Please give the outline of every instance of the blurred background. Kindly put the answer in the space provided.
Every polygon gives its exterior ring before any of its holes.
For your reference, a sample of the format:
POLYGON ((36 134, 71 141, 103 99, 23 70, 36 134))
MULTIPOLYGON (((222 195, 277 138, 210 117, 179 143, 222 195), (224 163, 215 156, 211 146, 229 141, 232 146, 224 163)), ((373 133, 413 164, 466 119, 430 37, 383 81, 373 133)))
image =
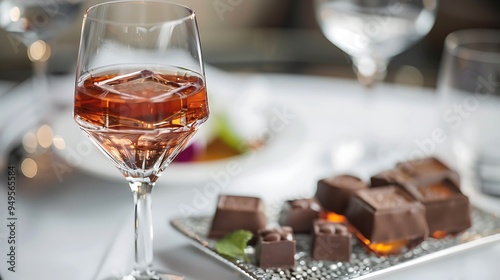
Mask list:
MULTIPOLYGON (((248 180, 232 178, 231 184, 243 190, 263 193, 272 198, 291 193, 302 187, 309 189, 315 187, 316 177, 324 171, 330 172, 335 158, 330 162, 331 140, 339 135, 344 136, 359 127, 370 127, 359 112, 368 111, 361 98, 362 91, 352 67, 351 58, 324 37, 316 20, 313 0, 168 0, 189 6, 196 10, 205 64, 233 73, 276 73, 309 75, 340 79, 325 79, 316 85, 303 83, 306 79, 294 78, 283 79, 277 78, 281 96, 300 102, 298 114, 300 121, 310 116, 305 113, 323 104, 325 117, 307 123, 309 130, 304 134, 305 123, 298 122, 291 126, 292 137, 285 133, 284 139, 265 151, 276 149, 287 156, 275 156, 276 152, 268 152, 254 160, 250 174, 263 173, 248 180), (322 93, 325 88, 337 93, 309 98, 303 98, 302 92, 322 93), (338 124, 333 131, 322 131, 335 120, 338 124), (267 174, 259 168, 267 165, 274 165, 267 174), (281 191, 267 192, 270 185, 281 191), (303 170, 305 164, 311 175, 303 170), (345 96, 358 96, 352 100, 345 96), (346 114, 350 119, 344 122, 346 114)), ((0 105, 4 105, 0 112, 0 168, 8 155, 7 163, 21 163, 27 153, 31 165, 21 169, 17 184, 21 187, 19 197, 22 224, 19 237, 26 244, 20 251, 27 269, 38 275, 60 275, 49 279, 96 279, 84 274, 83 267, 104 267, 100 261, 107 257, 108 240, 115 240, 115 233, 121 230, 125 211, 131 207, 131 197, 123 179, 109 162, 102 162, 116 173, 107 176, 98 177, 108 169, 98 172, 79 172, 78 166, 86 162, 95 170, 94 162, 88 160, 89 142, 76 132, 71 148, 88 148, 76 155, 73 149, 65 149, 63 137, 54 136, 50 127, 45 125, 39 128, 36 135, 29 129, 40 121, 22 105, 36 103, 30 83, 20 84, 34 75, 33 60, 45 59, 43 53, 34 55, 39 46, 28 55, 27 46, 2 29, 2 18, 9 9, 2 9, 2 5, 12 0, 0 0, 0 105), (59 154, 50 153, 52 143, 56 151, 65 151, 67 166, 59 154), (54 238, 54 231, 64 234, 67 239, 54 238), (5 148, 3 144, 15 141, 15 145, 5 148), (80 278, 68 277, 78 270, 80 278), (23 136, 23 147, 18 142, 17 136, 23 136), (21 84, 16 90, 7 90, 21 84), (18 108, 8 104, 21 104, 18 108), (100 236, 98 243, 93 236, 100 236), (33 155, 37 162, 29 158, 33 155)), ((413 140, 427 140, 430 131, 436 127, 432 113, 436 102, 435 92, 445 36, 456 30, 471 28, 489 28, 500 29, 500 0, 440 0, 435 24, 427 35, 391 60, 385 83, 410 85, 416 87, 403 87, 409 94, 397 97, 400 87, 378 87, 379 102, 375 101, 375 108, 386 114, 371 114, 385 129, 376 132, 386 138, 393 138, 407 144, 405 148, 416 149, 413 140)), ((183 271, 189 279, 206 279, 205 271, 214 270, 214 264, 192 251, 176 247, 185 244, 166 225, 167 213, 179 214, 179 205, 191 205, 192 191, 199 182, 189 181, 180 189, 185 191, 167 192, 159 187, 155 198, 169 203, 158 203, 156 226, 159 230, 156 257, 165 263, 181 264, 188 258, 201 267, 195 270, 190 267, 183 271)), ((48 69, 53 83, 64 96, 66 108, 72 101, 73 73, 75 68, 82 20, 85 9, 104 0, 83 0, 83 7, 52 41, 48 69)), ((232 80, 221 85, 236 96, 258 91, 268 98, 268 80, 262 78, 246 80, 232 74, 232 80)), ((190 169, 177 181, 195 177, 190 169)), ((219 279, 235 279, 228 269, 219 279)), ((72 126, 62 127, 70 133, 77 129, 68 116, 72 126)), ((0 190, 7 180, 0 170, 0 190)), ((210 209, 215 200, 210 197, 204 209, 210 209)), ((45 0, 57 3, 74 2, 79 0, 45 0)), ((484 259, 497 259, 480 256, 476 259, 484 265, 484 259)), ((121 263, 123 253, 117 250, 119 256, 115 262, 121 263)), ((439 267, 435 271, 449 272, 453 270, 439 267)), ((0 191, 0 205, 7 200, 0 191)), ((350 152, 353 146, 338 146, 350 152)), ((457 275, 456 279, 477 279, 472 278, 457 275)), ((115 242, 115 248, 122 248, 121 243, 115 242)), ((258 104, 251 98, 250 107, 258 104)), ((460 264, 452 267, 473 267, 460 264)), ((477 273, 477 269, 470 269, 471 273, 477 273)), ((338 153, 340 159, 346 154, 338 153)))
MULTIPOLYGON (((316 21, 313 8, 314 0, 213 0, 207 1, 185 0, 175 0, 191 7, 197 12, 204 55, 206 63, 230 72, 272 72, 305 74, 351 78, 355 78, 349 57, 325 38, 316 21)), ((500 2, 495 0, 440 0, 436 22, 430 33, 419 42, 393 59, 389 65, 386 81, 430 87, 435 86, 445 36, 454 30, 479 27, 500 28, 500 2)), ((82 16, 86 7, 103 1, 87 0, 77 20, 57 37, 52 45, 52 55, 49 62, 49 72, 53 74, 61 74, 73 71, 78 44, 82 16)), ((6 31, 0 28, 0 79, 20 82, 32 74, 31 62, 27 55, 26 47, 9 39, 6 31)))
MULTIPOLYGON (((316 19, 313 0, 213 0, 207 1, 185 0, 171 0, 193 8, 197 14, 205 63, 209 65, 231 73, 274 73, 297 74, 346 79, 355 82, 356 76, 349 56, 333 44, 324 36, 316 19)), ((4 29, 0 28, 0 86, 0 96, 9 89, 32 77, 36 71, 46 67, 52 78, 64 80, 66 88, 71 88, 73 82, 70 78, 75 68, 82 20, 85 10, 92 5, 106 1, 100 0, 44 0, 53 3, 64 19, 54 29, 58 33, 49 35, 51 48, 47 50, 43 44, 32 48, 26 46, 35 46, 33 38, 22 42, 4 29), (71 10, 65 8, 67 3, 71 10)), ((385 82, 426 88, 433 91, 436 86, 445 36, 456 30, 471 28, 489 28, 500 29, 500 2, 495 0, 440 0, 435 24, 427 35, 391 60, 388 66, 385 82)), ((21 126, 30 127, 29 119, 33 121, 33 127, 37 120, 28 110, 23 110, 26 116, 17 118, 19 124, 7 121, 8 109, 0 118, 0 131, 11 131, 5 135, 0 134, 0 143, 7 147, 0 151, 0 159, 15 148, 4 143, 13 143, 17 136, 13 131, 22 132, 21 126)), ((15 0, 0 0, 0 27, 4 26, 8 19, 20 15, 12 14, 15 0)), ((57 17, 46 16, 51 12, 49 4, 49 10, 36 12, 31 17, 42 26, 53 23, 49 20, 57 17)), ((59 105, 68 106, 72 101, 73 92, 63 92, 53 100, 59 105)), ((22 0, 29 4, 39 0, 22 0)), ((27 103, 38 104, 33 98, 27 103)), ((333 87, 332 91, 338 90, 343 87, 333 87)), ((5 97, 13 96, 5 93, 5 97)))

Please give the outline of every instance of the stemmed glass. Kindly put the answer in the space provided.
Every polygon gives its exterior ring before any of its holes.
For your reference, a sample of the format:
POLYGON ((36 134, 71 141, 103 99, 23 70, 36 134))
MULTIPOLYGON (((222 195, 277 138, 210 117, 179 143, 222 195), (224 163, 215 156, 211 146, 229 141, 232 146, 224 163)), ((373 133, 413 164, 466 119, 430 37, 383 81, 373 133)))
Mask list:
POLYGON ((23 43, 28 49, 28 56, 32 62, 34 77, 35 91, 39 96, 37 101, 44 113, 50 112, 51 98, 47 91, 47 63, 51 55, 51 51, 50 42, 64 30, 73 21, 83 5, 83 0, 0 0, 0 26, 9 32, 9 40, 14 48, 18 48, 23 43))
POLYGON ((357 77, 361 84, 369 86, 385 78, 387 66, 390 59, 404 50, 428 33, 434 24, 437 5, 437 0, 315 0, 316 16, 322 31, 329 41, 337 46, 351 57, 357 77))
POLYGON ((162 1, 145 0, 141 1, 120 1, 98 4, 88 9, 84 17, 77 66, 74 118, 78 125, 123 174, 133 192, 135 207, 135 266, 130 274, 120 279, 132 280, 169 279, 152 269, 153 252, 152 245, 153 232, 151 206, 151 194, 155 183, 167 166, 183 148, 209 116, 204 70, 195 13, 190 8, 162 1))
MULTIPOLYGON (((437 7, 437 0, 315 0, 316 17, 323 33, 330 42, 334 44, 350 56, 358 81, 364 86, 361 91, 364 96, 361 111, 367 116, 376 116, 380 113, 373 110, 376 96, 373 90, 374 85, 385 78, 388 64, 390 59, 404 50, 428 33, 434 24, 437 7)), ((348 168, 355 166, 357 170, 364 170, 362 175, 366 176, 371 172, 385 164, 393 157, 400 157, 407 152, 395 148, 394 142, 389 145, 381 143, 377 138, 380 132, 373 130, 380 125, 373 117, 366 117, 363 121, 364 134, 357 139, 350 139, 340 140, 331 152, 333 164, 337 167, 348 168)))

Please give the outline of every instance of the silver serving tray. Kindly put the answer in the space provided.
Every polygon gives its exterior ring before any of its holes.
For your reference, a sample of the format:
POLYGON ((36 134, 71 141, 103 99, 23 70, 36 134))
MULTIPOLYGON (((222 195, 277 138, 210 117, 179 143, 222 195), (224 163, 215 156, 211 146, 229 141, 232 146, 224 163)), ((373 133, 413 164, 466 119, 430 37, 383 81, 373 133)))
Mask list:
POLYGON ((368 252, 355 240, 353 245, 352 262, 344 262, 314 261, 310 259, 310 236, 306 234, 296 234, 297 243, 296 266, 292 269, 261 269, 255 265, 255 253, 253 247, 248 246, 246 252, 251 262, 247 263, 240 260, 229 260, 218 254, 214 249, 215 241, 206 237, 211 224, 212 216, 185 217, 171 220, 171 225, 183 235, 187 237, 190 243, 212 257, 220 261, 224 264, 238 271, 249 279, 256 280, 280 280, 297 279, 308 280, 331 279, 364 279, 396 270, 459 252, 500 241, 500 217, 499 217, 475 208, 471 210, 473 224, 471 228, 457 236, 440 239, 431 238, 423 242, 415 248, 403 254, 387 257, 380 257, 368 252))

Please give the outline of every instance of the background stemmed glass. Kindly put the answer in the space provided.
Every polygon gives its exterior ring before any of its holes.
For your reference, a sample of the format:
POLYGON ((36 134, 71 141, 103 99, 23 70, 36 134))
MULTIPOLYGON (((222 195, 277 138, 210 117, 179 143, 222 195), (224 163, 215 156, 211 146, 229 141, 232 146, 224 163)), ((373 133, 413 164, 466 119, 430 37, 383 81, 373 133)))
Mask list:
MULTIPOLYGON (((323 33, 327 39, 350 56, 358 81, 365 87, 362 91, 364 99, 361 109, 365 115, 379 115, 373 108, 376 104, 376 97, 373 90, 374 85, 385 78, 388 64, 391 58, 404 50, 428 33, 434 24, 438 0, 315 0, 316 17, 323 33)), ((361 172, 360 176, 366 176, 388 162, 392 157, 399 157, 406 152, 397 148, 396 143, 384 144, 376 138, 381 137, 380 131, 375 131, 380 125, 376 120, 376 116, 363 119, 363 135, 353 139, 338 140, 331 152, 331 159, 334 166, 339 169, 356 167, 357 172, 361 172)))
POLYGON ((9 38, 13 47, 17 48, 21 41, 28 49, 28 55, 33 64, 34 84, 35 88, 34 92, 38 94, 37 103, 44 114, 50 111, 50 108, 53 104, 47 88, 47 63, 51 55, 51 48, 50 43, 55 38, 74 21, 85 0, 0 0, 0 26, 11 34, 9 38))
POLYGON ((195 13, 186 7, 162 1, 122 1, 103 3, 92 7, 85 13, 78 58, 74 112, 75 121, 97 146, 113 163, 126 178, 134 195, 135 211, 135 266, 129 275, 118 279, 169 279, 151 269, 153 257, 152 239, 153 235, 151 205, 151 193, 155 183, 167 166, 182 149, 209 115, 203 64, 195 13))
POLYGON ((391 58, 404 50, 428 33, 434 24, 437 5, 437 0, 316 0, 316 17, 323 33, 329 41, 337 46, 351 57, 357 77, 361 84, 369 86, 385 78, 388 63, 391 58))
MULTIPOLYGON (((8 162, 16 162, 21 158, 31 158, 37 154, 36 160, 43 160, 39 155, 50 156, 47 152, 52 143, 46 141, 40 145, 36 145, 38 135, 45 139, 53 137, 50 125, 56 111, 56 105, 68 105, 66 104, 58 104, 58 100, 54 94, 49 91, 49 84, 47 75, 48 65, 52 52, 51 44, 56 37, 61 35, 64 30, 70 27, 81 11, 84 0, 0 0, 0 27, 8 32, 7 40, 17 54, 24 45, 27 49, 27 54, 32 63, 31 89, 29 95, 31 102, 21 110, 16 112, 14 120, 0 124, 0 158, 12 157, 8 162), (27 141, 33 144, 33 139, 36 144, 29 147, 21 143, 27 141)), ((6 162, 0 159, 0 167, 6 162)))

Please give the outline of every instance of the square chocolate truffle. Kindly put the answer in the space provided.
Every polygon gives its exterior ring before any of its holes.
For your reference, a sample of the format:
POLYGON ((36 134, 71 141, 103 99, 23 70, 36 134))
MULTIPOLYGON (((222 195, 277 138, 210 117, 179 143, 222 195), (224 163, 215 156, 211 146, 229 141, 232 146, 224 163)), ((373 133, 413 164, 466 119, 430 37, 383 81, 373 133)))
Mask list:
POLYGON ((343 225, 322 220, 318 220, 314 222, 314 227, 312 239, 312 250, 311 255, 313 260, 321 260, 334 261, 347 262, 351 261, 351 254, 352 250, 351 239, 351 235, 346 226, 343 225))
POLYGON ((428 237, 429 231, 426 219, 424 206, 403 189, 396 186, 387 186, 358 191, 352 198, 346 212, 346 216, 349 221, 361 235, 361 241, 378 254, 388 254, 399 253, 415 246, 428 237), (382 246, 376 246, 380 243, 382 246), (391 246, 383 246, 385 244, 391 246))
POLYGON ((267 220, 264 211, 264 206, 262 200, 256 197, 225 195, 220 195, 218 199, 217 206, 212 222, 210 231, 209 232, 209 238, 220 238, 229 233, 241 229, 250 231, 255 234, 256 234, 258 230, 266 227, 267 220))
POLYGON ((294 233, 310 233, 313 228, 313 223, 317 218, 318 220, 321 209, 319 204, 315 198, 309 198, 305 199, 301 199, 289 200, 284 203, 280 214, 279 223, 285 226, 289 226, 293 229, 294 233))
POLYGON ((368 188, 368 185, 360 179, 354 176, 348 175, 338 175, 336 176, 322 179, 318 181, 315 196, 316 198, 324 209, 334 212, 338 214, 344 215, 346 209, 350 198, 356 191, 368 188))
POLYGON ((259 230, 256 251, 256 257, 258 266, 262 268, 282 268, 284 269, 293 268, 295 265, 296 241, 294 237, 292 228, 285 226, 284 227, 269 229, 265 229, 259 230))
POLYGON ((404 188, 426 207, 426 218, 431 236, 438 238, 443 237, 448 234, 452 234, 461 232, 471 226, 471 212, 468 198, 462 193, 453 178, 446 176, 439 178, 433 178, 423 181, 415 181, 404 186, 404 188))

